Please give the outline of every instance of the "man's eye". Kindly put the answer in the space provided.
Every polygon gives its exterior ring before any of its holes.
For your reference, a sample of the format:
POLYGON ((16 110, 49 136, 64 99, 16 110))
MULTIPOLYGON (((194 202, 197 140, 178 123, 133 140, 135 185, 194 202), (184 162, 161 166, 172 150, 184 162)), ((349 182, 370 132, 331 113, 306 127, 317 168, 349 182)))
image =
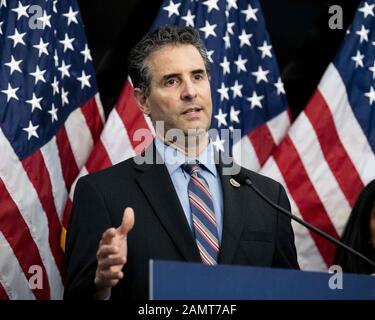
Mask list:
POLYGON ((203 79, 203 75, 201 74, 195 74, 194 77, 195 80, 199 80, 203 79))
POLYGON ((172 86, 176 84, 177 82, 177 80, 175 79, 169 79, 165 82, 166 86, 172 86))

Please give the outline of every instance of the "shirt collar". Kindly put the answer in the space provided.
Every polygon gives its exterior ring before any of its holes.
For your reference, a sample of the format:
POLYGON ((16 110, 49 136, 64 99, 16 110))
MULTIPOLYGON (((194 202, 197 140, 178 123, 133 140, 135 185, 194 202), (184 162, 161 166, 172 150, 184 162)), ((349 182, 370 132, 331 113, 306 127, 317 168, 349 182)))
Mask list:
POLYGON ((197 160, 201 164, 211 173, 216 177, 217 175, 217 171, 215 161, 213 146, 210 140, 207 146, 199 155, 196 159, 190 158, 175 148, 167 145, 157 136, 154 138, 156 148, 164 162, 170 174, 173 174, 183 163, 193 162, 197 160))

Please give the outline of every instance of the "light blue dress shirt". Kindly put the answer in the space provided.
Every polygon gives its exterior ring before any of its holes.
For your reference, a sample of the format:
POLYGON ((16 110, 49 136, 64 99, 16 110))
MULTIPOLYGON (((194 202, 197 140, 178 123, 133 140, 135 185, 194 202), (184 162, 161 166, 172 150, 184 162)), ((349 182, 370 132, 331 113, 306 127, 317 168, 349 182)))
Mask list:
POLYGON ((189 225, 192 230, 192 217, 190 208, 190 204, 188 196, 188 184, 190 180, 190 175, 181 168, 181 165, 185 163, 197 160, 202 164, 200 173, 207 182, 213 198, 213 203, 216 220, 218 228, 218 233, 219 243, 221 243, 222 236, 223 216, 223 197, 220 177, 217 171, 214 159, 214 151, 211 141, 197 159, 192 159, 188 157, 181 152, 172 147, 165 145, 157 136, 155 139, 155 146, 166 166, 181 204, 185 215, 189 225))

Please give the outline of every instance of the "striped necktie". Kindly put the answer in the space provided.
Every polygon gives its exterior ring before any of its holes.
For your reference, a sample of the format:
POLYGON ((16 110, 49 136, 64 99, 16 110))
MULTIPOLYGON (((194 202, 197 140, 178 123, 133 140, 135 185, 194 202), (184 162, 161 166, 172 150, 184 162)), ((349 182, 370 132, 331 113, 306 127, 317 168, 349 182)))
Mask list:
POLYGON ((188 186, 188 194, 196 241, 203 263, 210 265, 216 265, 219 251, 219 247, 217 225, 215 216, 212 196, 209 190, 208 184, 204 178, 199 172, 202 168, 197 164, 184 164, 181 166, 191 177, 188 186))

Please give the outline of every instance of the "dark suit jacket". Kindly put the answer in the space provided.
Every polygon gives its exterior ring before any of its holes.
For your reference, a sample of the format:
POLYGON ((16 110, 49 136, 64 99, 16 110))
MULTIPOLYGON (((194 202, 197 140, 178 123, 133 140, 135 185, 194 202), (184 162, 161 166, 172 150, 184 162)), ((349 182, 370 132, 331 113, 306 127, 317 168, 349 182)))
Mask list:
MULTIPOLYGON (((128 258, 124 270, 124 278, 112 289, 111 298, 148 299, 148 263, 149 259, 201 262, 200 255, 167 169, 164 164, 137 164, 132 158, 102 171, 80 178, 76 186, 73 207, 67 233, 66 260, 66 279, 64 299, 91 299, 95 291, 94 278, 97 265, 96 252, 103 232, 110 227, 117 227, 121 224, 124 208, 133 207, 135 214, 135 226, 128 235, 128 258)), ((222 184, 224 208, 223 215, 223 231, 218 262, 222 264, 291 268, 298 268, 294 237, 289 218, 278 212, 262 200, 247 186, 234 187, 230 182, 231 176, 222 174, 223 162, 217 165, 222 184)), ((272 179, 247 170, 248 174, 256 186, 275 202, 289 210, 290 205, 283 187, 272 179)), ((155 147, 151 146, 156 154, 155 147)))

